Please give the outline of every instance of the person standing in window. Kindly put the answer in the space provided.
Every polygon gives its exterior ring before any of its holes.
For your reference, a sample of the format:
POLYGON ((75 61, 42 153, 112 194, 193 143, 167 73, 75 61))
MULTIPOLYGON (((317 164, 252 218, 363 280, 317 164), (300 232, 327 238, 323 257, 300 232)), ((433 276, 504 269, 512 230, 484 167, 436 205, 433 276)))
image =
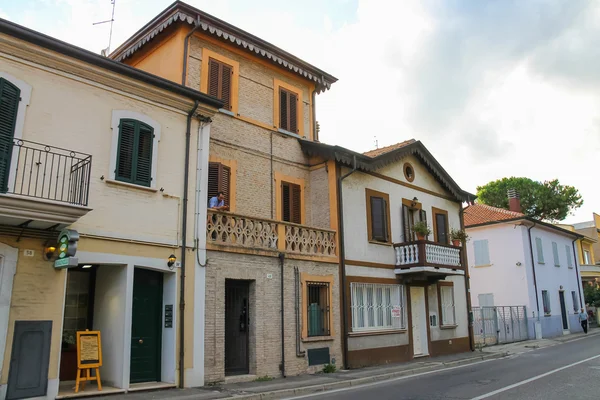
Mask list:
POLYGON ((219 191, 217 195, 217 196, 212 197, 209 201, 209 208, 212 209, 223 211, 224 210, 225 211, 229 210, 229 206, 225 204, 225 197, 223 192, 219 191))
POLYGON ((583 329, 585 333, 586 334, 587 334, 588 328, 588 316, 584 309, 585 308, 581 308, 581 311, 579 315, 579 320, 583 329))

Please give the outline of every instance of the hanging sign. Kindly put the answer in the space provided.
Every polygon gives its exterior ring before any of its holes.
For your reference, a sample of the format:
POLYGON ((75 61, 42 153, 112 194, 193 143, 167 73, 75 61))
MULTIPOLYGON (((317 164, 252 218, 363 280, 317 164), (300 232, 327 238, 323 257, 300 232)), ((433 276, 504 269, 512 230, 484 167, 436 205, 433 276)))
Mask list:
POLYGON ((77 250, 77 243, 79 239, 79 233, 75 230, 69 229, 65 229, 59 234, 58 243, 58 258, 54 264, 54 268, 60 269, 78 266, 78 259, 74 257, 77 250))

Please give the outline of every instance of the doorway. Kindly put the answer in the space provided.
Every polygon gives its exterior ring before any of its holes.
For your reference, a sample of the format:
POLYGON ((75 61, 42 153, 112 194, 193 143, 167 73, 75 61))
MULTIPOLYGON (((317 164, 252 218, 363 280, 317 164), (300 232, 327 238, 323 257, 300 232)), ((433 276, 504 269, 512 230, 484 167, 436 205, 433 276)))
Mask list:
POLYGON ((130 383, 151 382, 161 382, 162 326, 163 280, 163 273, 140 268, 134 268, 134 274, 132 312, 131 343, 130 383))
POLYGON ((559 293, 561 312, 563 331, 567 331, 569 330, 568 319, 567 315, 565 299, 564 295, 564 291, 560 290, 559 293))
POLYGON ((240 375, 249 373, 249 325, 250 321, 249 298, 249 281, 231 280, 226 280, 225 285, 225 375, 240 375))
POLYGON ((426 356, 429 355, 428 346, 428 338, 427 329, 428 319, 426 311, 425 294, 425 287, 416 287, 410 286, 412 325, 413 351, 414 357, 426 356))

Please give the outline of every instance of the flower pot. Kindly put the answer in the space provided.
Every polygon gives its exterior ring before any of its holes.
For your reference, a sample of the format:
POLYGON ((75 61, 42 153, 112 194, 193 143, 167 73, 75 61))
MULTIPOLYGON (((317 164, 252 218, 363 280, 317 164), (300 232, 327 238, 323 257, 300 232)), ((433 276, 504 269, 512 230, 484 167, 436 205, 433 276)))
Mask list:
POLYGON ((417 236, 417 240, 425 240, 425 235, 417 233, 416 236, 417 236))
POLYGON ((453 247, 454 246, 460 246, 461 242, 460 240, 452 240, 453 247))

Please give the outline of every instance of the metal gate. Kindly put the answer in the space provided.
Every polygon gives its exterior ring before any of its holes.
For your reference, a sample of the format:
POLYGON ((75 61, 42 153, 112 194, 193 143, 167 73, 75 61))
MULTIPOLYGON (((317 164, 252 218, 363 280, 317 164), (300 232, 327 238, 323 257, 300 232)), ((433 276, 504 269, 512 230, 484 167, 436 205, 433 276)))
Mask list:
POLYGON ((492 307, 473 307, 473 324, 475 344, 480 347, 513 342, 523 341, 528 339, 528 330, 526 306, 494 306, 492 307))

